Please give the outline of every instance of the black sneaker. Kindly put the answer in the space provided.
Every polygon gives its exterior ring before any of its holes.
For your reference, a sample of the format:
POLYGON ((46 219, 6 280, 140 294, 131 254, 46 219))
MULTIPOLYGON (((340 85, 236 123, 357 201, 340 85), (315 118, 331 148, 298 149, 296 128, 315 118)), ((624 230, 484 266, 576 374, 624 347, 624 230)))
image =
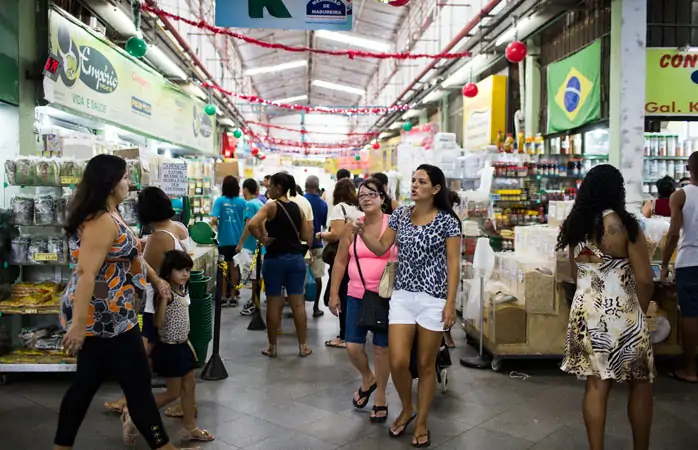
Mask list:
POLYGON ((254 304, 252 303, 248 303, 239 313, 243 316, 250 316, 255 314, 256 312, 256 308, 254 304))

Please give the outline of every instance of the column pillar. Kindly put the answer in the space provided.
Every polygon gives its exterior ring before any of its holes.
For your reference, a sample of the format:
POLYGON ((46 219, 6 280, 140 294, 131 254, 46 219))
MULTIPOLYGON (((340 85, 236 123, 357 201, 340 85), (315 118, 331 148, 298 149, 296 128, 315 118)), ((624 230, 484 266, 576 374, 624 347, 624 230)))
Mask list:
POLYGON ((540 50, 537 39, 529 39, 526 44, 528 49, 528 53, 525 62, 525 83, 524 114, 525 132, 526 136, 534 136, 540 132, 540 109, 541 87, 541 72, 539 56, 540 50))
POLYGON ((644 131, 644 111, 646 80, 646 38, 647 20, 646 3, 633 0, 612 0, 611 5, 610 86, 609 122, 610 144, 610 163, 619 168, 625 179, 628 209, 638 212, 642 201, 644 131))
POLYGON ((34 1, 18 1, 19 69, 19 134, 20 154, 25 155, 35 154, 36 150, 40 147, 36 140, 34 129, 36 98, 36 80, 26 78, 28 73, 33 77, 41 77, 42 73, 37 73, 36 64, 38 56, 37 43, 37 11, 46 11, 37 7, 38 3, 34 1))
POLYGON ((440 113, 440 132, 446 133, 451 131, 449 126, 450 122, 449 99, 449 94, 445 94, 441 100, 440 113))

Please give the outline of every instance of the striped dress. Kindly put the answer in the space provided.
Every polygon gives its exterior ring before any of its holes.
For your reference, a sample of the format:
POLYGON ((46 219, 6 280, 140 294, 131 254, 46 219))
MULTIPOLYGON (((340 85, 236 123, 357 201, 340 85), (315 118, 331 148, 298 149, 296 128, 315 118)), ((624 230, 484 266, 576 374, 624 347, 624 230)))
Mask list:
POLYGON ((602 263, 577 262, 578 269, 577 288, 571 309, 568 327, 566 347, 562 370, 583 379, 590 376, 619 381, 653 381, 655 375, 653 351, 646 318, 641 308, 636 292, 635 276, 628 258, 616 258, 603 253, 592 243, 586 242, 577 246, 574 253, 575 259, 582 252, 594 254, 602 263))

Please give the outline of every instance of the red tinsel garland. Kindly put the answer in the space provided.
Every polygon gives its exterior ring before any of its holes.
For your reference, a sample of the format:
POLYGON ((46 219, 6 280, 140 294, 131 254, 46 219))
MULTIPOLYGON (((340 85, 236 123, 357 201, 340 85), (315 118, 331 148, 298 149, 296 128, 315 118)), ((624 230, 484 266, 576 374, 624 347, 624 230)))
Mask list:
POLYGON ((250 139, 264 146, 273 145, 309 149, 309 148, 322 149, 332 149, 336 150, 347 149, 359 149, 366 143, 353 143, 345 141, 333 143, 322 142, 298 141, 275 138, 276 137, 263 137, 248 128, 243 127, 242 130, 250 139))
POLYGON ((183 17, 144 3, 141 8, 159 17, 163 17, 188 24, 197 28, 207 30, 214 34, 223 34, 239 40, 265 48, 297 53, 310 53, 334 56, 347 56, 350 60, 357 57, 381 59, 396 59, 403 60, 426 59, 457 59, 471 56, 471 52, 466 52, 450 53, 444 52, 433 54, 404 52, 394 53, 374 52, 359 50, 330 50, 313 48, 302 46, 292 46, 276 43, 272 43, 261 41, 251 37, 212 25, 203 20, 197 21, 183 17))
POLYGON ((202 87, 208 89, 212 89, 224 94, 238 98, 249 102, 298 111, 334 114, 385 114, 400 111, 407 111, 411 109, 411 105, 399 105, 387 107, 383 106, 379 107, 363 107, 341 108, 318 106, 311 106, 294 104, 280 103, 275 102, 253 95, 249 95, 228 91, 216 85, 212 85, 208 83, 203 83, 202 87))
POLYGON ((263 127, 269 129, 276 129, 288 131, 293 132, 297 132, 303 134, 315 134, 332 135, 355 136, 374 136, 380 133, 376 131, 372 132, 357 132, 339 133, 316 131, 309 131, 305 129, 301 128, 302 129, 288 127, 266 123, 259 122, 253 121, 247 121, 247 124, 255 125, 263 127))

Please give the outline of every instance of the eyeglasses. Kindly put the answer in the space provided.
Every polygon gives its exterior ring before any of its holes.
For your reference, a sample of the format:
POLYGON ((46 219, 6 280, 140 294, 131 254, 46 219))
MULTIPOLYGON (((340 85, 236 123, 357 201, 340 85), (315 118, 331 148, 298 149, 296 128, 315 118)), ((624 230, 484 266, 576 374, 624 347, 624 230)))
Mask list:
POLYGON ((370 193, 362 194, 358 196, 358 200, 361 201, 363 201, 369 199, 375 199, 381 196, 377 193, 373 192, 370 193))

